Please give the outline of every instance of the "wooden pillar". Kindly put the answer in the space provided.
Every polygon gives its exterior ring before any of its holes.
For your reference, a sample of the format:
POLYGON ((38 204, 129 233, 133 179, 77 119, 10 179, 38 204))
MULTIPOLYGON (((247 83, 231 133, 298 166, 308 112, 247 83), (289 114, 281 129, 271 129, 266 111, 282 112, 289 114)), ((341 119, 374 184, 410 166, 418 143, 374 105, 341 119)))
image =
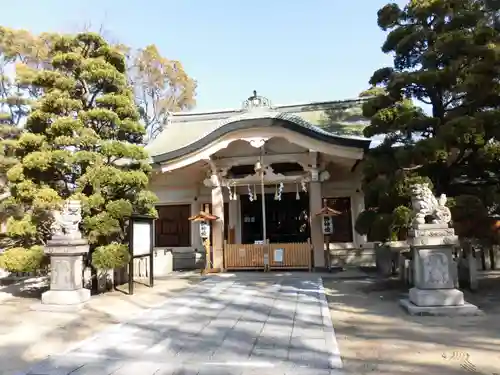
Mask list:
MULTIPOLYGON (((198 250, 198 251, 202 252, 204 251, 202 238, 200 237, 200 233, 199 224, 197 223, 191 223, 191 240, 192 246, 198 250)), ((191 205, 191 216, 197 215, 202 209, 203 208, 199 201, 193 201, 191 205)))
POLYGON ((352 225, 353 241, 356 247, 360 247, 367 242, 367 237, 358 233, 355 229, 355 224, 358 217, 365 208, 364 194, 358 189, 354 194, 351 195, 351 217, 352 225))
POLYGON ((212 245, 213 249, 213 268, 223 268, 223 258, 224 236, 224 201, 223 196, 222 189, 219 183, 216 183, 212 188, 212 214, 219 218, 213 222, 212 227, 212 237, 213 241, 212 245))
POLYGON ((325 268, 324 239, 322 228, 322 220, 321 216, 315 216, 322 209, 322 202, 321 181, 311 181, 309 185, 309 199, 310 223, 311 241, 313 248, 313 264, 315 268, 325 268))
POLYGON ((237 244, 241 244, 242 242, 242 222, 241 201, 241 195, 238 195, 238 198, 236 204, 236 209, 237 207, 236 214, 236 222, 235 239, 237 244))
POLYGON ((236 239, 236 229, 238 222, 238 206, 239 200, 235 199, 236 200, 230 200, 228 204, 229 204, 229 208, 228 211, 229 216, 228 220, 229 220, 228 226, 229 230, 228 237, 228 243, 238 243, 236 239))

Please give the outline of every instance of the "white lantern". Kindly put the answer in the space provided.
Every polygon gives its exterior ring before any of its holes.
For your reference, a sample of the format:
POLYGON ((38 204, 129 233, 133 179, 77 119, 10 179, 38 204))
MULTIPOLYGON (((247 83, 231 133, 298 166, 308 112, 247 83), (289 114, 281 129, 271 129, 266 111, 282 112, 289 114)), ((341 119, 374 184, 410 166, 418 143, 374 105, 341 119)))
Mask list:
POLYGON ((333 221, 331 216, 323 216, 323 222, 322 224, 323 234, 328 235, 334 234, 333 233, 334 229, 333 225, 333 221))
POLYGON ((210 234, 210 226, 208 222, 201 222, 200 225, 200 237, 204 239, 209 238, 210 234))

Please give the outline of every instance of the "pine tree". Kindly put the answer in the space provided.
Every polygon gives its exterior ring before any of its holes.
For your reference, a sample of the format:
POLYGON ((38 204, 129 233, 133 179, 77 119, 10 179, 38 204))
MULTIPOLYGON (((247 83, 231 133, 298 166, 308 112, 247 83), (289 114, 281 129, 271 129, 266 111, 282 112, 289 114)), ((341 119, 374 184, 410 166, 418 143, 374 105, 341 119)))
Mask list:
POLYGON ((121 266, 127 259, 126 233, 127 219, 133 212, 154 214, 155 195, 147 190, 150 170, 148 156, 141 145, 146 130, 140 122, 131 87, 127 83, 125 58, 118 50, 111 46, 99 35, 92 33, 82 33, 75 36, 61 35, 54 39, 49 47, 49 63, 44 70, 31 69, 30 74, 24 74, 24 84, 42 94, 34 106, 19 137, 2 142, 4 154, 12 155, 19 162, 8 170, 7 175, 11 196, 2 203, 2 211, 8 213, 7 234, 11 242, 9 250, 5 251, 0 260, 6 268, 18 271, 36 268, 36 260, 41 260, 40 249, 51 236, 52 210, 57 209, 65 199, 72 197, 82 201, 83 209, 82 230, 90 242, 93 263, 96 268, 112 268, 121 266))
MULTIPOLYGON (((35 36, 25 30, 16 30, 0 26, 0 142, 8 142, 17 139, 22 131, 22 127, 30 111, 33 100, 37 96, 37 91, 32 91, 30 86, 23 85, 24 73, 30 73, 33 68, 41 67, 47 61, 48 47, 53 34, 43 34, 35 36), (17 74, 13 75, 14 70, 17 74)), ((0 202, 10 195, 7 186, 6 172, 12 167, 19 162, 11 152, 0 153, 0 202)), ((2 240, 2 247, 8 246, 12 243, 1 232, 2 240)), ((6 212, 0 211, 0 221, 4 222, 7 218, 6 212)))
POLYGON ((381 51, 395 56, 393 66, 377 70, 370 79, 372 99, 364 105, 363 112, 372 121, 365 131, 366 136, 383 136, 385 141, 368 156, 365 171, 365 190, 367 198, 367 211, 358 219, 357 228, 361 233, 373 233, 378 240, 398 237, 399 232, 408 225, 409 201, 408 186, 412 182, 424 179, 430 182, 438 193, 445 193, 456 198, 457 207, 464 207, 464 203, 478 200, 485 208, 473 210, 482 215, 473 221, 484 227, 485 213, 494 209, 499 201, 500 163, 500 85, 498 79, 500 75, 500 26, 498 22, 498 2, 474 0, 411 0, 402 8, 395 4, 389 4, 378 11, 378 24, 388 34, 381 51), (384 230, 375 229, 382 221, 384 230))

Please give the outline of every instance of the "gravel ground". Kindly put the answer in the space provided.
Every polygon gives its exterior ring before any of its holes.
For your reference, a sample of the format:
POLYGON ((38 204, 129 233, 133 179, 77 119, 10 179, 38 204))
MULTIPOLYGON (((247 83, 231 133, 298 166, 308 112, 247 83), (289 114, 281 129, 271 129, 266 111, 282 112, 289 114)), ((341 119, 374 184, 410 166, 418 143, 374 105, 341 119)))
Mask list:
POLYGON ((324 278, 326 292, 346 374, 378 374, 391 375, 424 374, 456 375, 463 374, 500 375, 500 273, 496 272, 480 281, 480 291, 475 293, 466 293, 466 300, 479 306, 483 312, 482 316, 466 317, 414 317, 407 314, 398 306, 398 301, 407 290, 396 280, 353 279, 345 280, 324 278))

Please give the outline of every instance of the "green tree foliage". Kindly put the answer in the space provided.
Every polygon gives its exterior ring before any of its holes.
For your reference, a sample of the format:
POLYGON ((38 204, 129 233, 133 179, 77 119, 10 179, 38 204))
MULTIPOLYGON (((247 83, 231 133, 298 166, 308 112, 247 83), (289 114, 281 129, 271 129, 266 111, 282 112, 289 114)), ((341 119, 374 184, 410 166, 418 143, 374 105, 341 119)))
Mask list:
POLYGON ((49 58, 50 46, 57 34, 45 33, 38 35, 34 35, 25 30, 10 29, 5 27, 0 27, 0 123, 19 126, 26 119, 33 100, 43 92, 33 86, 24 84, 30 81, 30 72, 34 69, 50 69, 50 64, 49 58))
MULTIPOLYGON (((475 0, 411 0, 403 9, 395 4, 385 5, 378 13, 378 23, 381 29, 389 32, 381 50, 394 56, 393 66, 377 70, 370 79, 371 89, 364 93, 373 97, 363 106, 363 114, 372 120, 364 132, 366 136, 384 136, 385 141, 368 156, 365 171, 365 189, 367 197, 367 208, 380 214, 371 216, 389 223, 398 222, 397 213, 402 211, 401 207, 409 207, 408 182, 425 177, 430 179, 437 193, 445 193, 453 197, 465 195, 478 197, 483 207, 493 210, 498 199, 500 160, 499 94, 500 52, 499 43, 498 2, 475 0)), ((367 212, 359 229, 366 233, 372 226, 367 219, 367 212)), ((375 237, 388 237, 386 232, 375 237)), ((485 209, 473 211, 485 213, 485 209)))
POLYGON ((363 115, 361 106, 353 106, 348 108, 333 108, 325 110, 322 118, 319 119, 318 124, 321 128, 334 134, 353 136, 362 136, 364 128, 368 125, 368 121, 363 115))
POLYGON ((103 23, 94 28, 91 21, 84 22, 82 31, 87 31, 95 30, 118 49, 126 56, 128 79, 134 90, 136 104, 139 108, 141 119, 146 129, 146 142, 155 138, 164 128, 167 124, 170 113, 192 109, 196 103, 196 96, 197 82, 190 77, 179 60, 170 59, 163 56, 154 43, 141 48, 135 49, 118 41, 119 38, 114 37, 112 32, 103 23))
POLYGON ((149 45, 130 54, 129 74, 134 90, 141 117, 146 128, 148 139, 153 139, 161 132, 167 123, 167 119, 170 112, 191 109, 195 104, 196 89, 197 85, 195 80, 189 77, 180 61, 168 59, 162 56, 155 45, 149 45))
MULTIPOLYGON (((142 146, 145 130, 134 102, 133 90, 127 82, 125 57, 122 53, 110 45, 96 33, 81 33, 75 36, 60 35, 52 38, 46 54, 47 60, 44 70, 25 65, 22 78, 24 87, 41 95, 33 107, 19 136, 2 140, 3 153, 19 161, 6 172, 11 196, 2 202, 2 212, 8 213, 7 234, 10 241, 9 245, 18 255, 20 247, 28 252, 39 251, 37 245, 44 245, 49 237, 53 210, 59 207, 63 200, 72 197, 81 199, 83 207, 83 217, 82 228, 91 245, 91 251, 96 251, 100 259, 106 259, 106 266, 113 265, 104 254, 107 250, 116 255, 116 267, 124 262, 122 246, 118 246, 126 241, 127 218, 132 212, 155 214, 154 206, 155 196, 147 190, 150 168, 147 155, 142 146)), ((28 266, 32 267, 34 255, 29 258, 28 266)), ((3 255, 5 265, 9 251, 3 255)))
MULTIPOLYGON (((20 134, 24 123, 31 109, 31 105, 38 92, 31 87, 24 84, 25 80, 29 79, 30 69, 43 67, 48 60, 48 47, 54 35, 50 34, 42 34, 38 36, 34 36, 26 30, 18 30, 0 27, 0 142, 16 139, 20 134)), ((6 171, 18 162, 11 153, 0 153, 0 201, 9 195, 6 186, 6 171)), ((6 220, 5 215, 1 211, 0 220, 6 220)))

